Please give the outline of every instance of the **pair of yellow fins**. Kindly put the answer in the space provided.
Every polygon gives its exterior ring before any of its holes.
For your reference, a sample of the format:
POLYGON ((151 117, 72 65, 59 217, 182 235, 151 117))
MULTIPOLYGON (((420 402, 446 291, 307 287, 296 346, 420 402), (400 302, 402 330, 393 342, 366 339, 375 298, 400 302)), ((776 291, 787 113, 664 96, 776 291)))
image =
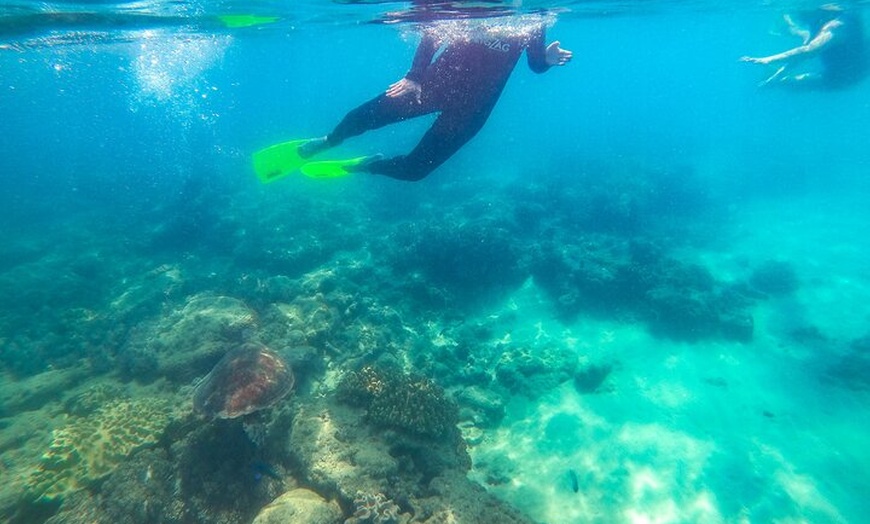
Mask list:
POLYGON ((264 183, 271 183, 298 171, 308 177, 321 179, 342 177, 352 173, 348 169, 361 163, 369 157, 366 156, 343 160, 309 161, 299 155, 298 148, 312 139, 302 139, 289 141, 273 145, 253 153, 253 166, 259 180, 264 183))
MULTIPOLYGON (((302 139, 289 141, 273 145, 253 153, 253 166, 258 178, 264 183, 269 183, 278 180, 298 171, 311 178, 336 178, 351 174, 348 169, 359 164, 369 157, 360 157, 351 159, 310 162, 300 156, 298 148, 312 139, 302 139)), ((228 28, 244 28, 277 22, 279 17, 246 14, 228 14, 217 17, 228 28)))

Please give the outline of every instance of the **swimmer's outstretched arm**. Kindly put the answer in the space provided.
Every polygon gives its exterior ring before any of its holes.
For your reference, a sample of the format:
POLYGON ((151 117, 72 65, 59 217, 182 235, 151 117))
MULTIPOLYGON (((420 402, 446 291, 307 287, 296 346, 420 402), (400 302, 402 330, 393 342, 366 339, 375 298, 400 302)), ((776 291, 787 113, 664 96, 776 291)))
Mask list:
POLYGON ((759 58, 747 56, 741 57, 740 61, 763 64, 767 64, 792 58, 807 58, 830 42, 834 36, 833 29, 842 25, 840 20, 835 19, 826 23, 815 37, 805 44, 774 55, 759 58))

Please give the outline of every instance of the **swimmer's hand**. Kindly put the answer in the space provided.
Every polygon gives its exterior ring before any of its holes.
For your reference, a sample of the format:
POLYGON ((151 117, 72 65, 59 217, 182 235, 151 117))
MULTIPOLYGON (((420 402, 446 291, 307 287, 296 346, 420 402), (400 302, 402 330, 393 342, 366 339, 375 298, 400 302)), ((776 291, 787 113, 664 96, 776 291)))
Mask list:
POLYGON ((417 82, 403 77, 402 79, 390 85, 386 92, 386 96, 394 98, 404 96, 410 94, 414 95, 418 104, 421 103, 421 85, 417 82))
POLYGON ((546 63, 550 66, 562 66, 568 63, 573 58, 573 53, 568 50, 560 48, 560 41, 555 41, 546 47, 545 56, 546 63))

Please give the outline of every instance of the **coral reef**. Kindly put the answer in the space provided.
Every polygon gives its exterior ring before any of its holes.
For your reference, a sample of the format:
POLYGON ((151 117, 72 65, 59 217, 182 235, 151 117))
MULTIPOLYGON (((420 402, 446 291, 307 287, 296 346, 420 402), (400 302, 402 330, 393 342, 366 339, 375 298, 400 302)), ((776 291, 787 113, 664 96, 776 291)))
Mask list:
POLYGON ((525 345, 517 346, 508 345, 500 350, 501 356, 495 367, 496 382, 514 394, 524 395, 530 398, 536 398, 562 383, 572 378, 577 365, 577 356, 573 351, 560 346, 548 344, 534 347, 525 345))
POLYGON ((185 504, 176 488, 176 466, 165 449, 143 449, 115 470, 103 484, 97 500, 91 500, 89 505, 95 507, 90 512, 100 516, 99 520, 105 522, 115 522, 144 523, 155 522, 172 523, 183 522, 185 513, 185 504))
POLYGON ((19 412, 36 409, 60 397, 63 393, 89 377, 93 371, 86 368, 70 368, 66 369, 49 370, 17 381, 8 376, 4 376, 0 383, 0 417, 10 416, 19 412))
POLYGON ((53 431, 51 444, 42 457, 38 466, 26 482, 30 498, 55 499, 91 485, 107 475, 129 455, 138 449, 156 443, 172 418, 172 407, 164 398, 147 398, 118 400, 105 405, 90 415, 83 417, 74 417, 64 426, 53 431))
POLYGON ((262 477, 257 475, 256 449, 241 430, 238 422, 220 421, 191 429, 188 424, 170 428, 161 443, 168 446, 147 447, 134 452, 121 463, 101 482, 67 496, 57 514, 49 520, 47 524, 113 524, 119 522, 134 524, 204 522, 235 524, 249 523, 261 508, 285 490, 293 489, 295 485, 291 477, 284 478, 284 468, 272 468, 269 475, 262 477))
POLYGON ((456 405, 446 398, 442 389, 425 377, 404 374, 396 370, 379 368, 372 366, 365 366, 359 370, 347 372, 339 386, 338 397, 349 404, 366 408, 368 420, 378 426, 395 428, 415 435, 432 438, 439 438, 455 433, 458 420, 458 411, 456 405))
POLYGON ((800 285, 800 281, 794 268, 790 263, 782 261, 770 260, 761 264, 754 269, 750 275, 749 280, 750 285, 756 290, 769 295, 776 296, 786 295, 796 292, 800 285))
POLYGON ((412 521, 433 524, 446 522, 525 523, 531 522, 466 477, 471 465, 462 440, 435 440, 406 433, 373 428, 361 410, 334 403, 335 399, 312 397, 308 403, 298 405, 286 450, 300 466, 301 479, 321 493, 334 495, 349 509, 346 516, 356 523, 351 513, 358 508, 353 502, 360 492, 370 495, 380 493, 399 507, 399 522, 403 522, 406 514, 413 515, 412 521))
POLYGON ((143 365, 152 372, 146 378, 164 377, 176 382, 185 383, 208 372, 217 361, 231 349, 245 342, 252 336, 257 325, 255 312, 238 299, 220 295, 199 294, 189 298, 181 309, 168 316, 152 322, 144 322, 132 331, 127 343, 122 349, 118 359, 129 363, 128 374, 136 373, 137 366, 143 365))
POLYGON ((80 360, 91 357, 93 366, 101 364, 105 345, 118 342, 123 336, 124 326, 116 322, 106 311, 105 302, 119 267, 125 267, 124 262, 115 267, 95 252, 75 246, 93 244, 86 234, 71 227, 56 231, 62 239, 53 239, 58 244, 48 245, 52 240, 40 240, 46 244, 31 249, 42 253, 39 258, 27 260, 0 273, 0 331, 0 368, 20 378, 41 373, 50 369, 57 370, 76 366, 80 360))
MULTIPOLYGON (((680 269, 674 272, 670 272, 644 295, 645 308, 644 313, 652 332, 657 335, 681 340, 695 340, 718 338, 747 342, 751 340, 754 332, 754 321, 748 310, 749 301, 741 294, 727 288, 721 289, 711 282, 703 284, 693 279, 691 271, 687 274, 680 269)), ((705 271, 700 268, 694 268, 698 271, 705 271)))
POLYGON ((503 418, 505 414, 505 404, 504 399, 494 392, 490 390, 475 386, 471 386, 463 389, 457 394, 456 400, 461 405, 460 414, 461 420, 472 420, 477 426, 486 427, 496 427, 503 418))
POLYGON ((354 509, 353 516, 345 521, 345 524, 395 524, 399 521, 400 507, 381 493, 366 493, 358 491, 353 501, 354 509))
MULTIPOLYGON (((126 248, 109 253, 88 235, 73 236, 68 254, 58 257, 46 243, 0 258, 0 295, 8 297, 0 306, 0 444, 5 472, 27 486, 0 492, 0 520, 21 523, 231 524, 284 522, 331 523, 528 523, 528 519, 473 481, 468 446, 480 449, 523 427, 501 426, 506 415, 549 393, 559 393, 588 409, 628 400, 632 368, 613 363, 611 349, 626 349, 632 341, 597 342, 598 316, 613 324, 640 324, 659 337, 688 341, 704 339, 752 340, 754 327, 751 309, 761 298, 793 294, 801 283, 789 263, 764 263, 740 283, 721 282, 685 233, 695 226, 708 239, 716 230, 683 218, 705 212, 708 201, 693 172, 678 167, 662 171, 634 166, 610 171, 587 162, 558 176, 491 185, 485 193, 454 182, 429 186, 451 206, 432 205, 432 193, 411 202, 395 197, 402 189, 360 192, 359 199, 336 199, 332 189, 308 185, 305 192, 266 191, 246 201, 210 200, 203 189, 187 185, 180 194, 194 199, 154 211, 141 239, 130 240, 129 232, 106 238, 126 248), (298 375, 294 402, 278 402, 284 391, 250 402, 207 402, 209 383, 193 384, 229 354, 253 344, 265 344, 298 375), (627 395, 580 397, 616 386, 627 395), (189 413, 191 401, 210 420, 189 413), (547 318, 536 325, 526 314, 547 318), (86 380, 93 387, 72 392, 86 380), (412 220, 403 212, 416 206, 412 220)), ((868 390, 868 338, 858 340, 832 360, 838 341, 816 331, 792 332, 789 343, 833 351, 813 361, 814 373, 842 387, 868 390)), ((591 425, 572 414, 552 414, 531 448, 561 461, 570 452, 600 445, 580 437, 591 425)), ((518 462, 501 448, 475 464, 483 483, 503 492, 522 483, 518 462)), ((702 381, 720 391, 741 383, 725 370, 702 381)), ((264 391, 258 377, 234 390, 243 401, 264 391)), ((741 351, 723 343, 722 359, 741 351)), ((264 381, 289 382, 281 372, 264 381)))
POLYGON ((300 464, 304 480, 321 493, 332 493, 349 502, 357 491, 382 492, 387 490, 389 479, 397 479, 400 469, 398 457, 390 455, 390 444, 372 431, 370 425, 366 424, 358 410, 320 400, 298 405, 289 438, 285 444, 287 455, 300 464))
POLYGON ((532 273, 537 283, 548 292, 562 315, 569 318, 581 311, 613 311, 635 300, 635 296, 624 287, 629 283, 621 280, 622 271, 629 265, 628 246, 619 240, 600 235, 587 235, 568 242, 549 240, 541 243, 536 248, 532 273))
POLYGON ((870 391, 870 335, 866 335, 851 342, 847 351, 836 359, 821 366, 823 379, 835 385, 858 391, 870 391))
POLYGON ((460 306, 471 300, 479 300, 491 296, 500 290, 510 289, 521 282, 525 276, 520 249, 515 240, 511 224, 503 219, 480 219, 474 222, 462 219, 450 220, 442 217, 436 221, 420 224, 414 223, 400 226, 391 240, 391 263, 397 273, 404 274, 418 272, 425 276, 424 282, 429 286, 439 286, 452 295, 451 303, 460 306))
POLYGON ((175 457, 176 477, 180 491, 179 496, 188 515, 198 515, 198 521, 250 522, 259 510, 286 489, 294 487, 292 477, 284 480, 284 469, 278 464, 269 464, 265 475, 260 472, 265 470, 260 464, 271 462, 269 450, 258 448, 246 435, 238 420, 218 420, 195 429, 188 435, 172 444, 170 453, 175 457))
POLYGON ((293 523, 316 524, 337 524, 343 521, 341 510, 335 501, 328 502, 318 494, 308 489, 298 488, 285 492, 262 509, 254 519, 253 524, 280 524, 293 523))
POLYGON ((477 483, 470 481, 457 471, 452 471, 432 480, 426 493, 414 501, 415 520, 430 524, 455 522, 456 523, 494 524, 531 524, 533 521, 514 508, 498 499, 477 483))
POLYGON ((748 309, 753 300, 737 287, 717 282, 705 268, 696 264, 684 263, 667 256, 659 249, 644 243, 629 243, 599 236, 588 236, 577 240, 543 244, 534 267, 534 278, 551 296, 563 317, 570 318, 581 312, 617 318, 632 317, 643 319, 657 336, 685 340, 719 338, 741 341, 751 341, 755 324, 748 309))
POLYGON ((101 380, 92 379, 83 390, 74 392, 64 400, 63 405, 66 414, 78 417, 85 417, 112 403, 118 399, 127 398, 128 394, 124 387, 114 381, 105 379, 101 380))
POLYGON ((609 364, 589 364, 578 370, 574 376, 574 386, 577 391, 584 394, 600 392, 607 387, 605 383, 608 377, 613 372, 613 365, 609 364))

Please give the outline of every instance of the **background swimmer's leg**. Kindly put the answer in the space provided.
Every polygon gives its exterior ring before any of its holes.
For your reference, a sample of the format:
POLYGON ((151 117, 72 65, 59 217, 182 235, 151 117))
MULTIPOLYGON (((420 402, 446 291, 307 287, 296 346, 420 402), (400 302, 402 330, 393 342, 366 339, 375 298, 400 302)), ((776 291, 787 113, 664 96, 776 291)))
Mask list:
POLYGON ((760 83, 759 86, 763 86, 767 85, 776 79, 780 77, 787 67, 783 65, 778 68, 772 75, 760 83))

